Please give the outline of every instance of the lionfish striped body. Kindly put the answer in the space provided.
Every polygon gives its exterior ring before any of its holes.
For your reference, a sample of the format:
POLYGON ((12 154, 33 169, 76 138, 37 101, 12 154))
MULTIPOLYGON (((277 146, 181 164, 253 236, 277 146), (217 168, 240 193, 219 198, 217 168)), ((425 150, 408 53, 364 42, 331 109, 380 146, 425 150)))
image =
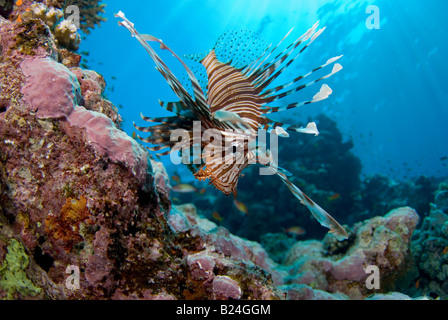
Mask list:
MULTIPOLYGON (((289 104, 284 106, 273 106, 269 104, 327 78, 343 68, 336 62, 341 56, 330 59, 324 64, 286 84, 272 88, 268 87, 321 33, 325 28, 317 30, 317 23, 280 53, 270 58, 291 31, 272 50, 269 45, 258 57, 241 67, 232 66, 232 61, 225 63, 219 61, 213 49, 200 61, 207 72, 207 95, 202 89, 195 75, 185 63, 168 47, 159 39, 150 35, 139 34, 132 23, 120 12, 115 15, 123 20, 118 23, 127 28, 146 50, 156 64, 156 68, 163 76, 180 100, 176 102, 159 102, 161 106, 175 114, 175 116, 154 118, 141 116, 143 120, 160 124, 147 127, 135 126, 137 130, 151 133, 150 137, 140 139, 155 146, 147 149, 165 154, 172 152, 180 141, 172 141, 171 134, 176 128, 188 131, 188 139, 180 144, 190 149, 199 148, 204 151, 198 160, 194 152, 190 159, 190 167, 199 181, 210 179, 210 183, 227 195, 232 193, 236 196, 237 183, 243 169, 255 162, 267 165, 266 159, 270 156, 248 143, 257 137, 258 130, 262 129, 273 134, 287 136, 286 130, 318 135, 315 123, 310 123, 305 127, 284 124, 270 120, 266 115, 319 101, 328 97, 333 92, 325 83, 311 100, 289 104), (184 67, 191 85, 193 96, 189 93, 147 42, 157 42, 161 49, 168 50, 184 67), (296 83, 328 65, 333 65, 332 71, 326 75, 302 85, 296 83), (194 134, 199 128, 201 136, 211 132, 219 133, 224 139, 218 140, 196 139, 194 134), (213 144, 221 148, 206 151, 213 144), (200 123, 200 127, 195 127, 195 123, 200 123)), ((306 206, 317 220, 340 240, 347 238, 347 233, 329 214, 315 203, 287 178, 287 173, 271 163, 271 167, 299 201, 306 206)))

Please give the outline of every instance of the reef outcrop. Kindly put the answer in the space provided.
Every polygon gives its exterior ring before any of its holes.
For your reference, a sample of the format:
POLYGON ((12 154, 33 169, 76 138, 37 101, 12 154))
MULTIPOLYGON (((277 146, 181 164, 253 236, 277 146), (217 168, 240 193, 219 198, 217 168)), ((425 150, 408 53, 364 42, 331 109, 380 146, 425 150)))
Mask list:
MULTIPOLYGON (((75 51, 79 38, 67 22, 60 26, 60 33, 49 27, 59 23, 61 1, 25 1, 23 7, 12 4, 0 17, 0 224, 0 298, 11 299, 363 299, 377 292, 379 298, 409 296, 397 294, 384 295, 397 289, 398 280, 406 278, 416 261, 420 270, 430 282, 429 286, 442 295, 446 292, 444 273, 434 273, 435 266, 445 270, 446 264, 439 255, 446 257, 447 196, 445 184, 437 192, 435 206, 424 220, 422 229, 411 252, 411 238, 420 217, 409 207, 398 208, 381 217, 376 217, 354 224, 346 241, 338 242, 329 234, 321 241, 289 241, 285 248, 291 246, 284 259, 280 254, 274 261, 259 243, 241 238, 200 215, 192 204, 172 205, 170 180, 162 163, 154 160, 140 144, 120 129, 121 118, 113 104, 103 96, 106 84, 102 76, 94 71, 80 68, 80 57, 75 51), (366 286, 369 265, 379 268, 380 289, 366 286), (427 230, 433 230, 434 226, 440 229, 436 240, 428 235, 427 230), (441 265, 432 264, 437 258, 441 265)), ((327 164, 333 168, 349 168, 346 163, 355 164, 351 170, 358 172, 358 161, 348 153, 327 164)), ((298 172, 305 171, 323 178, 327 171, 320 168, 297 167, 298 172)), ((348 197, 359 184, 356 177, 340 195, 348 197)), ((337 137, 336 142, 348 150, 352 147, 337 137)), ((85 1, 96 5, 96 13, 103 9, 96 1, 85 1)), ((334 192, 333 188, 321 196, 328 199, 334 192)), ((265 207, 272 205, 266 196, 265 207)), ((318 144, 304 150, 309 153, 318 144)))
POLYGON ((444 299, 448 299, 448 200, 448 184, 442 181, 435 193, 435 201, 431 204, 431 208, 429 214, 423 218, 421 228, 415 232, 415 236, 412 243, 412 250, 415 258, 416 268, 418 272, 416 279, 418 285, 414 286, 411 291, 413 294, 428 295, 432 293, 444 299))
POLYGON ((121 119, 112 103, 104 97, 105 81, 97 72, 80 68, 78 56, 58 42, 42 17, 35 15, 19 22, 0 18, 1 72, 0 111, 0 262, 0 298, 17 299, 282 299, 282 294, 274 282, 282 280, 277 271, 269 270, 270 260, 260 245, 232 236, 224 228, 214 231, 197 216, 193 207, 171 207, 170 184, 163 165, 151 159, 144 148, 120 129, 121 119))
POLYGON ((407 272, 412 272, 413 258, 410 248, 411 237, 419 220, 417 213, 409 207, 403 207, 391 211, 383 217, 377 217, 355 224, 350 231, 350 238, 344 242, 338 242, 330 235, 326 236, 322 242, 313 240, 297 242, 289 251, 283 264, 289 274, 285 279, 285 289, 292 298, 314 298, 322 296, 321 292, 326 292, 326 296, 335 297, 327 293, 336 294, 336 298, 363 299, 375 293, 386 293, 394 290, 398 280, 406 277, 407 272), (377 277, 377 285, 375 286, 370 276, 377 277))

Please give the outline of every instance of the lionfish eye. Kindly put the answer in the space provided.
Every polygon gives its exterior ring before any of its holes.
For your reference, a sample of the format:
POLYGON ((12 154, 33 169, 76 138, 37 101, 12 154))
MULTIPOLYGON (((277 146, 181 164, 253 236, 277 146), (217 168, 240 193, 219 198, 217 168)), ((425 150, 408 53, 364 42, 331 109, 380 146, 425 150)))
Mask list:
POLYGON ((235 147, 234 145, 232 148, 232 153, 236 153, 237 149, 236 145, 235 147))

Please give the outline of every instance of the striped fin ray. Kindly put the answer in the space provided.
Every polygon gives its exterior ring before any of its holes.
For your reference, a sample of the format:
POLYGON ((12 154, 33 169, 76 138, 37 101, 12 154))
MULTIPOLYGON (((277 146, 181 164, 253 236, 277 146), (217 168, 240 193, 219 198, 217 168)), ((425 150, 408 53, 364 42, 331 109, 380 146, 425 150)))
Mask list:
POLYGON ((310 100, 299 102, 289 104, 285 106, 277 106, 275 107, 263 106, 261 110, 264 114, 271 113, 280 112, 294 108, 313 103, 326 99, 332 92, 331 88, 328 85, 324 84, 321 87, 319 92, 318 92, 314 95, 312 100, 310 100))
MULTIPOLYGON (((140 140, 147 143, 155 145, 151 147, 145 147, 149 150, 154 152, 162 150, 167 149, 167 150, 161 153, 156 153, 159 155, 167 155, 172 152, 172 148, 175 146, 180 148, 185 147, 191 147, 192 142, 190 138, 187 142, 180 143, 177 141, 171 141, 170 136, 168 136, 163 132, 156 132, 148 137, 144 138, 137 135, 140 140)), ((153 127, 148 127, 151 128, 153 127)))
MULTIPOLYGON (((191 82, 193 89, 194 94, 196 101, 200 107, 198 111, 205 116, 209 115, 208 108, 207 108, 205 96, 199 83, 194 74, 188 66, 166 45, 159 39, 153 36, 149 35, 141 35, 144 41, 150 41, 159 42, 161 49, 167 50, 182 64, 186 71, 191 82)), ((176 79, 183 91, 187 92, 180 83, 174 76, 169 69, 163 62, 160 58, 160 64, 168 70, 168 74, 173 76, 176 79)))
POLYGON ((158 123, 169 124, 176 120, 179 116, 161 117, 148 117, 141 115, 141 117, 144 121, 158 123))
POLYGON ((183 103, 181 101, 173 102, 164 102, 160 100, 159 101, 160 106, 167 110, 168 111, 172 112, 180 116, 188 117, 192 118, 193 116, 190 109, 183 103))
POLYGON ((171 138, 170 133, 166 132, 170 129, 162 125, 158 125, 160 126, 155 126, 140 128, 142 132, 149 132, 152 134, 151 135, 145 138, 139 136, 138 138, 144 142, 153 143, 167 144, 172 142, 170 138, 171 138))
MULTIPOLYGON (((147 143, 153 144, 157 144, 157 145, 150 147, 146 146, 146 148, 147 150, 155 152, 158 151, 168 148, 168 153, 171 152, 171 149, 173 145, 169 143, 159 143, 158 140, 154 139, 151 139, 151 137, 145 138, 141 137, 137 135, 138 138, 143 141, 147 143)), ((160 155, 163 155, 159 153, 157 153, 160 155)))
MULTIPOLYGON (((193 121, 195 116, 192 114, 190 109, 186 108, 184 104, 180 101, 174 102, 164 102, 159 100, 159 104, 168 111, 175 113, 178 117, 170 117, 169 120, 173 121, 177 118, 181 118, 186 120, 193 121)), ((230 123, 223 122, 213 117, 210 119, 203 119, 202 121, 205 123, 211 123, 208 127, 212 126, 217 128, 226 129, 236 129, 240 127, 235 126, 230 123)), ((155 121, 151 118, 142 116, 142 119, 149 122, 161 122, 159 121, 155 121)), ((160 118, 154 118, 157 119, 162 119, 160 118)))
MULTIPOLYGON (((286 49, 275 57, 274 56, 274 61, 268 62, 270 63, 265 63, 268 59, 288 36, 292 32, 293 28, 292 27, 289 31, 280 41, 273 49, 268 52, 269 46, 266 50, 256 61, 256 62, 249 70, 245 71, 245 75, 253 80, 259 77, 264 74, 265 79, 267 77, 275 71, 275 69, 273 66, 277 60, 281 57, 283 53, 287 51, 293 44, 288 45, 286 49), (259 64, 258 61, 266 54, 263 60, 259 64), (272 72, 268 73, 269 69, 272 72)), ((303 35, 297 39, 294 43, 301 40, 305 36, 303 35)))
POLYGON ((274 133, 279 136, 283 137, 287 137, 290 135, 285 131, 291 131, 308 134, 313 134, 317 136, 319 132, 315 123, 316 122, 312 122, 308 123, 306 127, 300 127, 295 125, 287 124, 275 121, 270 120, 265 126, 264 128, 267 132, 272 133, 274 133))
MULTIPOLYGON (((194 176, 203 180, 210 177, 210 182, 218 189, 222 191, 224 194, 229 195, 232 193, 236 198, 237 194, 237 184, 242 171, 242 170, 248 166, 248 162, 244 152, 237 152, 227 157, 225 155, 221 155, 221 157, 212 157, 209 153, 205 152, 203 156, 205 157, 205 165, 194 176)), ((225 153, 225 147, 222 152, 225 153)))
POLYGON ((210 113, 207 107, 205 97, 197 80, 193 73, 185 63, 168 47, 159 39, 150 35, 140 35, 134 27, 134 24, 127 19, 121 11, 114 16, 122 19, 119 24, 129 30, 131 33, 140 43, 145 49, 156 64, 156 68, 162 75, 181 101, 190 108, 199 118, 210 118, 210 113), (148 43, 148 41, 154 41, 160 44, 161 49, 168 50, 175 57, 179 60, 184 67, 191 81, 195 97, 195 102, 179 81, 148 43))
POLYGON ((256 71, 250 78, 255 86, 264 89, 268 85, 276 78, 280 75, 282 71, 294 61, 317 37, 325 28, 323 28, 316 32, 316 29, 319 23, 317 23, 304 34, 297 39, 274 58, 271 62, 266 64, 261 68, 256 71), (305 41, 309 40, 311 39, 309 43, 301 49, 297 55, 292 59, 287 62, 280 70, 277 70, 282 64, 295 50, 299 46, 305 41))
POLYGON ((265 50, 258 58, 241 70, 244 75, 248 77, 251 77, 253 73, 261 67, 269 57, 281 44, 293 30, 293 28, 292 27, 289 31, 280 41, 273 49, 269 51, 269 50, 272 45, 272 44, 268 46, 265 50))
MULTIPOLYGON (((171 133, 177 129, 181 129, 191 131, 192 129, 192 121, 189 119, 181 116, 161 117, 152 118, 141 115, 142 119, 146 121, 156 123, 161 123, 152 126, 144 127, 139 126, 134 123, 134 127, 141 132, 147 132, 151 135, 145 138, 138 135, 136 136, 142 141, 148 143, 154 144, 155 146, 146 148, 151 151, 158 151, 162 149, 169 148, 166 152, 156 154, 161 155, 165 155, 170 153, 172 147, 177 144, 178 146, 178 141, 171 141, 171 133)), ((190 141, 187 142, 190 144, 190 141)))
MULTIPOLYGON (((267 79, 266 79, 261 83, 257 85, 259 87, 263 89, 267 87, 274 80, 289 66, 296 60, 305 49, 309 47, 314 40, 325 30, 325 26, 324 28, 320 29, 315 33, 311 36, 311 40, 301 49, 297 55, 286 62, 284 66, 277 70, 275 65, 275 73, 267 79)), ((285 61, 289 56, 302 42, 307 40, 302 40, 295 44, 293 49, 292 49, 287 53, 283 56, 281 62, 285 61)))
MULTIPOLYGON (((153 123, 161 123, 161 124, 148 127, 143 127, 137 126, 134 122, 134 127, 138 130, 144 132, 153 132, 157 130, 173 130, 178 128, 182 128, 188 130, 192 130, 192 124, 191 119, 180 116, 160 117, 146 117, 141 114, 141 118, 145 121, 153 123)), ((169 134, 172 132, 166 132, 169 134)))
MULTIPOLYGON (((170 130, 174 130, 179 128, 183 128, 182 125, 174 123, 173 124, 169 123, 164 123, 162 124, 145 127, 141 127, 134 124, 134 126, 138 131, 145 132, 162 132, 170 130)), ((166 134, 168 135, 171 133, 169 132, 166 134)))
POLYGON ((330 229, 329 233, 331 233, 340 241, 348 238, 348 234, 340 224, 330 215, 323 209, 312 200, 295 185, 290 181, 284 173, 277 171, 276 173, 284 183, 297 199, 299 199, 302 204, 306 206, 313 216, 321 225, 330 229))
POLYGON ((334 74, 342 70, 342 66, 338 63, 334 64, 331 72, 319 78, 309 82, 305 84, 299 85, 285 92, 275 95, 271 95, 271 94, 282 90, 289 86, 290 86, 301 80, 306 78, 315 72, 325 67, 341 58, 343 56, 339 56, 333 58, 329 60, 324 64, 314 69, 308 73, 304 75, 300 76, 296 78, 292 81, 288 83, 268 90, 262 93, 263 95, 267 95, 266 99, 267 103, 273 102, 286 96, 292 94, 312 85, 320 81, 328 78, 334 74))

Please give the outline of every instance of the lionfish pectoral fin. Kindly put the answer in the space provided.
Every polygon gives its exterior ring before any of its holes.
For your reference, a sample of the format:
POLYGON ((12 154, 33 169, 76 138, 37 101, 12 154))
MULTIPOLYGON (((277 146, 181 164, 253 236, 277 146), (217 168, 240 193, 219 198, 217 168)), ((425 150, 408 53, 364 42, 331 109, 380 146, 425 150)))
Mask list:
POLYGON ((305 128, 302 127, 298 128, 294 128, 290 129, 295 131, 307 134, 314 134, 315 136, 319 135, 319 130, 318 132, 317 126, 315 122, 309 122, 305 128))
POLYGON ((270 149, 264 151, 262 147, 257 150, 257 155, 259 160, 262 159, 264 160, 260 163, 265 165, 268 170, 273 174, 278 174, 285 177, 285 178, 293 175, 292 173, 287 170, 283 168, 278 166, 277 162, 276 162, 270 149))
POLYGON ((286 137, 285 138, 289 137, 289 135, 285 130, 283 127, 279 126, 278 126, 274 128, 274 131, 275 135, 282 137, 286 137))
POLYGON ((277 172, 278 175, 290 190, 296 198, 300 200, 300 202, 306 206, 313 216, 321 225, 330 229, 328 233, 332 233, 335 236, 337 240, 341 241, 348 238, 348 234, 340 224, 330 215, 323 209, 312 200, 295 185, 287 179, 286 175, 280 172, 277 172))
POLYGON ((265 116, 262 116, 267 119, 267 123, 264 128, 269 132, 281 137, 289 137, 288 131, 293 131, 302 133, 307 134, 314 134, 315 136, 319 135, 319 131, 315 122, 310 122, 304 127, 299 127, 295 125, 287 124, 275 121, 272 120, 265 116))
POLYGON ((222 110, 218 110, 212 114, 214 118, 220 122, 225 123, 229 126, 234 129, 246 130, 250 130, 252 129, 248 123, 236 113, 234 112, 222 110))
POLYGON ((214 111, 213 115, 215 119, 217 119, 221 121, 240 122, 244 122, 244 120, 237 114, 233 112, 223 110, 219 110, 215 112, 214 111))
POLYGON ((287 170, 281 167, 279 167, 275 165, 267 165, 266 168, 270 169, 270 170, 273 174, 280 173, 288 177, 293 176, 293 174, 287 170))

